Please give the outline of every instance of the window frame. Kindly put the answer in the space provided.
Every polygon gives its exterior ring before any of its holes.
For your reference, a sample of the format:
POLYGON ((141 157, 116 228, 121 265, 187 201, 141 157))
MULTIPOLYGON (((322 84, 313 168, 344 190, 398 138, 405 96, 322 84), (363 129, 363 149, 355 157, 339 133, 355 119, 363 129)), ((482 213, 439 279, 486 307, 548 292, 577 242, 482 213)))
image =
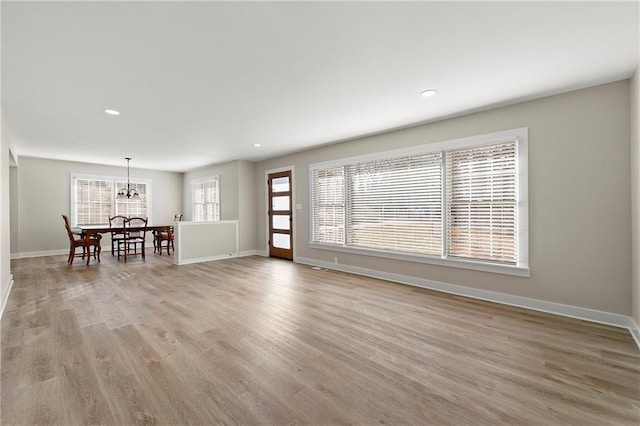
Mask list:
MULTIPOLYGON (((126 185, 126 178, 119 176, 95 175, 71 172, 70 175, 69 185, 70 191, 70 221, 72 227, 77 227, 77 198, 76 179, 94 180, 110 182, 113 184, 112 193, 112 203, 111 216, 115 215, 116 196, 119 188, 115 187, 118 182, 122 182, 126 185)), ((153 223, 152 218, 152 180, 147 178, 129 178, 131 184, 142 184, 146 185, 147 218, 149 223, 153 223)), ((99 225, 109 225, 108 221, 99 225)))
POLYGON ((213 220, 214 222, 222 220, 221 201, 221 181, 220 174, 212 175, 199 178, 192 179, 190 183, 191 197, 191 211, 192 221, 201 223, 202 222, 208 222, 205 220, 195 220, 195 214, 194 187, 196 185, 200 185, 212 181, 217 181, 217 203, 212 203, 217 205, 218 215, 217 213, 218 218, 213 220))
POLYGON ((530 277, 529 258, 528 180, 528 127, 513 129, 431 143, 410 147, 309 164, 309 240, 308 244, 310 248, 349 253, 444 266, 526 277, 530 277), (517 210, 516 214, 517 228, 517 265, 510 265, 487 261, 459 258, 447 257, 446 242, 445 200, 446 196, 446 172, 443 164, 443 188, 442 192, 443 202, 443 245, 442 256, 438 256, 355 247, 344 244, 334 244, 313 241, 313 174, 314 170, 337 167, 342 167, 356 163, 381 160, 397 157, 433 153, 506 142, 515 140, 516 154, 516 194, 517 210))

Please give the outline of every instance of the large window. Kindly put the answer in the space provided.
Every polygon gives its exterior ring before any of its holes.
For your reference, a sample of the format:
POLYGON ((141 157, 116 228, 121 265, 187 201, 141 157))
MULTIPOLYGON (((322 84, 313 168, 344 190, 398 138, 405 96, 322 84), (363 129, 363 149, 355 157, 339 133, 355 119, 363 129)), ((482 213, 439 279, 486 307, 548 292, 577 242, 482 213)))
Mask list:
POLYGON ((117 199, 116 196, 119 189, 126 188, 127 184, 122 178, 71 174, 71 220, 73 226, 83 225, 104 224, 109 224, 109 217, 116 215, 150 217, 150 180, 135 180, 129 185, 139 193, 139 199, 117 199))
POLYGON ((192 181, 193 219, 193 221, 216 221, 220 220, 220 181, 219 176, 213 176, 192 181))
POLYGON ((425 262, 522 275, 528 275, 528 258, 526 168, 527 128, 445 142, 371 156, 352 158, 310 166, 312 214, 312 247, 416 260, 425 262))

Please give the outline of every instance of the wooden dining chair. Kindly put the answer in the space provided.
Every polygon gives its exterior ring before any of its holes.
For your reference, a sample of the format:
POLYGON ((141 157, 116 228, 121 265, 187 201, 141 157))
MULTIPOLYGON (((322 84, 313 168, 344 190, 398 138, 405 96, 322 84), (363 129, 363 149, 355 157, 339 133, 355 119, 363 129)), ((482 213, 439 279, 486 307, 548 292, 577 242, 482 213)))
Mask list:
MULTIPOLYGON (((171 247, 173 251, 175 251, 174 244, 174 229, 175 228, 171 227, 171 233, 170 237, 171 247)), ((174 215, 174 222, 182 221, 183 219, 183 214, 178 214, 174 215)))
POLYGON ((127 257, 133 255, 141 254, 143 260, 145 260, 146 227, 148 222, 148 218, 138 217, 133 217, 125 219, 124 224, 125 231, 123 240, 118 242, 117 252, 118 254, 118 259, 120 259, 122 249, 125 263, 127 262, 127 257), (137 249, 138 245, 140 245, 140 254, 137 249))
POLYGON ((174 247, 172 247, 173 239, 173 227, 168 227, 164 229, 154 231, 154 253, 157 252, 162 256, 163 242, 166 242, 166 248, 167 254, 170 254, 170 249, 174 247))
MULTIPOLYGON (((111 232, 111 250, 112 256, 115 256, 114 252, 120 242, 124 240, 124 232, 111 232)), ((127 217, 122 215, 117 215, 109 218, 109 226, 112 228, 122 228, 127 217)))
MULTIPOLYGON (((174 244, 174 228, 170 227, 165 230, 154 231, 154 253, 159 252, 160 255, 162 255, 162 243, 166 241, 166 248, 167 254, 170 254, 170 249, 175 251, 174 244)), ((183 214, 175 214, 174 217, 174 222, 181 221, 183 217, 183 214)))
POLYGON ((87 240, 83 235, 79 235, 72 230, 68 217, 66 215, 62 215, 70 242, 70 249, 67 263, 72 264, 78 247, 82 247, 82 259, 84 259, 85 255, 90 256, 91 252, 90 248, 93 247, 93 256, 100 262, 101 245, 100 241, 102 237, 100 234, 93 235, 87 240))

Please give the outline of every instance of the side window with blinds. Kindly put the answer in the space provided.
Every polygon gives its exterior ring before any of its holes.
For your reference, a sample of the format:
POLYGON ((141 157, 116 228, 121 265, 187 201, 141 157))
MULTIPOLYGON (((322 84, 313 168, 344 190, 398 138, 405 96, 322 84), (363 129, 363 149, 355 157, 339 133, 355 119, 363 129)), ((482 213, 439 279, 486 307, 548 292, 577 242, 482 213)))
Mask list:
POLYGON ((344 170, 341 166, 340 168, 318 169, 312 171, 312 176, 313 184, 311 189, 313 209, 312 210, 312 230, 313 240, 322 243, 341 244, 345 244, 345 205, 344 182, 344 170))
POLYGON ((525 128, 437 144, 437 150, 427 144, 423 153, 414 148, 410 155, 385 157, 364 161, 352 158, 336 165, 310 165, 312 228, 312 242, 368 254, 393 253, 419 256, 431 263, 475 268, 478 263, 520 268, 522 272, 505 272, 528 276, 528 234, 526 180, 526 146, 527 132, 525 128), (512 135, 509 139, 502 134, 512 135))
POLYGON ((505 143, 450 151, 447 155, 447 255, 457 257, 513 264, 517 264, 517 247, 516 210, 517 206, 516 179, 516 147, 514 141, 505 143))
POLYGON ((192 181, 193 221, 216 221, 220 220, 220 181, 219 176, 216 176, 192 181))

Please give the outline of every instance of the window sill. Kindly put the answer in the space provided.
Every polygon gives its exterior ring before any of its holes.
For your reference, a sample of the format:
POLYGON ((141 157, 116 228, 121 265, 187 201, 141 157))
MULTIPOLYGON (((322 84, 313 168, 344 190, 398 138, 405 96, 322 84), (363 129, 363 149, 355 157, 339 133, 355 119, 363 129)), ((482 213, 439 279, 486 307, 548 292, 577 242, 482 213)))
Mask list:
POLYGON ((504 265, 485 262, 457 259, 445 258, 430 256, 395 252, 380 250, 350 247, 338 245, 322 243, 308 242, 309 248, 349 253, 360 255, 380 257, 390 259, 430 264, 458 268, 510 275, 524 277, 530 277, 530 271, 529 267, 504 265))

